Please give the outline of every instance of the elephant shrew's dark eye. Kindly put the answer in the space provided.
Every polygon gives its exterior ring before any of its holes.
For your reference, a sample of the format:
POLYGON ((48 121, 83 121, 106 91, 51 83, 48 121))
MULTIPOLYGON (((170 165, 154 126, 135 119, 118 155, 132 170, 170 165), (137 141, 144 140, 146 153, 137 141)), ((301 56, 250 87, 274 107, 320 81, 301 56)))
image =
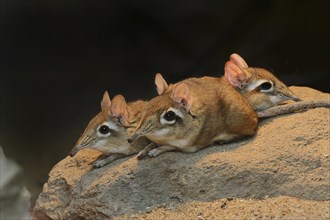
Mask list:
POLYGON ((100 128, 98 130, 100 133, 104 135, 109 133, 110 132, 110 128, 106 125, 104 125, 100 126, 100 128))
POLYGON ((166 112, 164 116, 162 117, 167 121, 171 121, 175 120, 176 116, 176 115, 173 111, 169 110, 171 111, 166 112))
POLYGON ((272 84, 269 82, 265 82, 263 83, 259 86, 260 90, 268 90, 272 88, 272 84))

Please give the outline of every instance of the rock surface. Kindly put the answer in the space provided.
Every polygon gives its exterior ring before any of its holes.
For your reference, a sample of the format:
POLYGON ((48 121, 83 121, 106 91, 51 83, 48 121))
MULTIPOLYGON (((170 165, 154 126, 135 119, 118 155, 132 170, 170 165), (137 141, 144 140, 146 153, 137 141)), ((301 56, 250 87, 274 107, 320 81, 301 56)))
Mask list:
MULTIPOLYGON (((39 196, 33 211, 34 216, 39 219, 97 219, 110 218, 125 219, 129 218, 138 219, 196 219, 271 218, 289 218, 330 219, 330 146, 329 139, 330 110, 325 108, 318 108, 302 112, 261 120, 257 136, 226 145, 212 146, 192 154, 177 152, 169 152, 161 155, 156 158, 147 158, 139 161, 133 156, 118 160, 100 169, 92 169, 92 163, 101 154, 92 150, 85 150, 80 152, 73 158, 67 157, 57 164, 49 174, 49 181, 43 186, 43 191, 39 196)), ((329 101, 330 95, 305 87, 290 87, 302 99, 309 100, 324 99, 329 101)))

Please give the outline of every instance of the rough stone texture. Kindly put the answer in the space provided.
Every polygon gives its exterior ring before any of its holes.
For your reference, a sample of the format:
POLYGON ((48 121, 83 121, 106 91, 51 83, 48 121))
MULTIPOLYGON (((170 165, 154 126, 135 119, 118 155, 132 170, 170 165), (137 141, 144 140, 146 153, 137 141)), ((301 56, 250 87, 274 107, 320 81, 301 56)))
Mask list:
MULTIPOLYGON (((74 158, 67 157, 57 164, 49 174, 49 180, 44 186, 34 208, 34 214, 36 218, 44 219, 48 218, 57 219, 101 219, 110 217, 121 219, 131 218, 136 219, 199 219, 268 218, 291 218, 330 219, 330 149, 329 136, 330 110, 325 108, 318 108, 302 112, 267 119, 260 122, 258 134, 254 137, 233 143, 219 146, 212 146, 192 154, 173 152, 166 153, 154 158, 147 158, 139 161, 133 156, 121 159, 100 169, 92 169, 92 162, 101 154, 91 150, 80 151, 74 158)), ((322 99, 329 100, 330 95, 305 87, 290 87, 294 92, 303 99, 322 99)))

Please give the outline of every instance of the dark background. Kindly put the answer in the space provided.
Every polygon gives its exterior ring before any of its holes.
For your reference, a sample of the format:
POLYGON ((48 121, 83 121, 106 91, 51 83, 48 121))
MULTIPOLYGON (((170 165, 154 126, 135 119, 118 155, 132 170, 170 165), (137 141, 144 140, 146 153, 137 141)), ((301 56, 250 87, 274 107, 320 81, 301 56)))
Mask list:
POLYGON ((48 172, 54 164, 66 157, 89 121, 100 109, 100 103, 103 92, 108 89, 111 97, 120 93, 130 100, 139 98, 146 99, 156 95, 153 82, 155 72, 161 72, 169 82, 175 82, 189 76, 201 76, 206 75, 219 76, 223 74, 223 66, 231 53, 236 52, 242 55, 250 66, 264 67, 272 71, 288 85, 309 86, 329 93, 330 76, 329 72, 330 50, 330 1, 323 0, 297 1, 281 0, 275 1, 260 0, 229 1, 225 0, 157 1, 153 0, 147 1, 46 1, 1 1, 0 5, 0 23, 1 119, 0 124, 1 144, 7 156, 13 158, 24 168, 27 186, 32 192, 35 199, 47 177, 48 172))

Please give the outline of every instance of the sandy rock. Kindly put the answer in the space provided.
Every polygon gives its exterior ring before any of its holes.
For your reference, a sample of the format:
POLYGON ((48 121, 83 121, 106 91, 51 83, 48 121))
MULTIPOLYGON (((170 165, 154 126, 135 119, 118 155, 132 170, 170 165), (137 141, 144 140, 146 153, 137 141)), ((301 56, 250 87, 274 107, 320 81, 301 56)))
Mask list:
MULTIPOLYGON (((67 157, 57 164, 49 174, 49 180, 44 186, 34 208, 34 216, 41 219, 71 219, 75 218, 92 219, 116 218, 121 219, 131 218, 136 219, 216 219, 249 218, 294 218, 329 219, 330 193, 330 149, 329 136, 330 110, 325 108, 318 108, 302 112, 261 120, 257 136, 226 145, 212 146, 192 154, 177 152, 169 152, 161 155, 156 158, 147 158, 139 161, 133 156, 118 160, 100 169, 92 169, 92 163, 101 154, 91 150, 80 151, 74 158, 67 157)), ((305 87, 290 87, 294 92, 304 100, 321 99, 329 100, 330 95, 305 87)))

